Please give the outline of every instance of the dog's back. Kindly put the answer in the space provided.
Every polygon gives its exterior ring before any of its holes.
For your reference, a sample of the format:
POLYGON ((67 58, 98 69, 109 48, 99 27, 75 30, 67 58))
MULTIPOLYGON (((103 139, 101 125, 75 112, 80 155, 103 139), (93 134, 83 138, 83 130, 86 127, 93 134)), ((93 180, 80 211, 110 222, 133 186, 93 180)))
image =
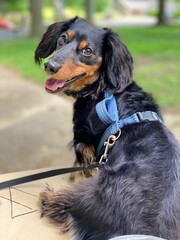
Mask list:
MULTIPOLYGON (((108 162, 103 169, 95 176, 87 180, 74 191, 78 194, 73 200, 75 208, 73 214, 79 227, 81 233, 82 239, 107 239, 113 236, 132 234, 141 234, 157 236, 167 239, 176 240, 180 238, 180 190, 179 186, 180 172, 180 148, 178 143, 163 123, 155 122, 145 122, 143 123, 131 125, 123 128, 121 136, 113 147, 108 153, 108 162), (79 212, 82 214, 80 217, 79 212), (86 212, 85 216, 82 215, 86 212)), ((136 106, 138 109, 150 107, 154 108, 158 111, 157 107, 152 98, 133 83, 122 93, 116 97, 121 114, 128 114, 132 111, 136 111, 136 106), (129 105, 128 101, 132 100, 133 97, 134 104, 129 105), (137 101, 140 95, 144 102, 137 101)), ((95 134, 92 121, 96 119, 94 114, 93 103, 92 108, 89 112, 87 123, 95 134)), ((96 127, 101 126, 96 121, 96 127)))

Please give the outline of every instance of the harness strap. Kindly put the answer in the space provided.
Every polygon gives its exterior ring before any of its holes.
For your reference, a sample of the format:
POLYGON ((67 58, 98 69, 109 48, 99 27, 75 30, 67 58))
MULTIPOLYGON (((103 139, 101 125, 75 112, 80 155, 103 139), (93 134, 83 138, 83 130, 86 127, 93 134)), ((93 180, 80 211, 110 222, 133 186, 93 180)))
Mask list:
POLYGON ((98 115, 98 116, 103 123, 107 125, 111 124, 111 123, 116 121, 119 117, 118 116, 118 111, 115 96, 109 93, 110 92, 105 91, 104 95, 105 97, 101 102, 97 103, 96 107, 96 111, 98 115))
POLYGON ((125 126, 137 123, 149 121, 157 121, 163 124, 163 122, 156 112, 151 111, 139 112, 135 113, 132 115, 128 117, 123 119, 119 119, 119 117, 116 100, 114 95, 109 93, 105 90, 105 99, 104 99, 100 102, 96 104, 96 111, 98 116, 102 123, 106 125, 107 127, 101 138, 100 142, 97 148, 96 155, 97 156, 99 156, 104 146, 104 143, 108 138, 111 134, 115 134, 117 133, 119 129, 123 128, 125 126))
POLYGON ((0 183, 0 190, 11 187, 17 185, 34 181, 55 176, 69 173, 83 170, 88 169, 100 168, 103 167, 104 163, 98 163, 96 164, 92 164, 87 166, 81 167, 74 167, 58 169, 51 170, 43 172, 42 172, 35 174, 29 175, 22 177, 5 181, 0 183))

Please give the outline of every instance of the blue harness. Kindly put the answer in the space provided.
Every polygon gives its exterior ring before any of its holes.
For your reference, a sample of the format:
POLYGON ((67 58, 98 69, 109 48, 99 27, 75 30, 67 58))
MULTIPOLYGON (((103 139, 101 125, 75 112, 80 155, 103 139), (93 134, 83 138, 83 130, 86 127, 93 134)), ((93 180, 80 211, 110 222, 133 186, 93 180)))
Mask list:
POLYGON ((125 126, 137 123, 148 121, 157 121, 163 124, 163 122, 156 112, 150 111, 141 112, 137 112, 130 116, 123 119, 119 119, 119 116, 115 96, 107 91, 104 92, 104 97, 105 97, 102 101, 96 104, 96 111, 98 116, 102 123, 106 125, 107 127, 101 138, 100 142, 97 148, 96 155, 99 156, 103 149, 105 141, 107 140, 110 135, 115 134, 121 129, 125 126))

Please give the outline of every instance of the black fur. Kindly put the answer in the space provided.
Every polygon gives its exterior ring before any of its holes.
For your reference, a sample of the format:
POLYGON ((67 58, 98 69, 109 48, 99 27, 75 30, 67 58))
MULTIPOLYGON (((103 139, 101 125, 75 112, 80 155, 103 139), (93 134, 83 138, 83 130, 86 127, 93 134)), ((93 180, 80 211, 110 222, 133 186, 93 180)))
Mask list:
POLYGON ((42 58, 45 58, 52 54, 55 50, 57 46, 57 41, 61 33, 67 30, 71 25, 77 18, 73 18, 66 22, 57 22, 50 25, 45 33, 42 38, 42 40, 39 44, 35 52, 35 61, 40 64, 42 58))
MULTIPOLYGON (((73 230, 78 240, 106 240, 112 237, 120 235, 137 234, 144 234, 157 236, 171 240, 180 240, 180 147, 174 137, 164 125, 158 122, 145 122, 129 125, 123 128, 121 136, 108 154, 108 161, 104 168, 92 176, 91 178, 85 179, 80 183, 73 186, 72 190, 61 190, 54 195, 50 200, 47 197, 49 189, 44 193, 42 204, 42 210, 43 214, 48 216, 58 222, 66 225, 65 230, 68 232, 73 230)), ((103 62, 96 82, 90 86, 85 87, 81 92, 68 92, 77 98, 74 107, 74 115, 73 119, 74 127, 74 146, 80 143, 87 145, 93 145, 96 150, 101 136, 106 128, 99 120, 95 111, 95 106, 103 97, 103 91, 105 88, 114 92, 117 101, 120 119, 126 117, 136 112, 147 111, 155 111, 160 115, 158 107, 151 96, 145 92, 134 82, 132 82, 132 58, 126 47, 122 44, 115 34, 109 30, 104 30, 102 49, 103 62)), ((52 49, 47 52, 39 54, 38 50, 36 56, 37 62, 41 56, 47 56, 52 49)), ((81 153, 77 152, 77 161, 82 162, 83 157, 81 153)))

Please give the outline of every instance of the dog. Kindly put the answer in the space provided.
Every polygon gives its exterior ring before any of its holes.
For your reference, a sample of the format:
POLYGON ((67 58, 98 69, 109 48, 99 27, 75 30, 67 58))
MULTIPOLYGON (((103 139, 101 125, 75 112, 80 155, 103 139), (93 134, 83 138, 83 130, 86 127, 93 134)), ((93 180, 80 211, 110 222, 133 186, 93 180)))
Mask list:
MULTIPOLYGON (((170 240, 180 240, 180 147, 173 135, 160 120, 154 121, 147 119, 138 123, 128 124, 122 127, 120 136, 116 141, 114 145, 108 152, 108 160, 98 172, 85 172, 85 177, 79 182, 73 183, 73 187, 69 189, 63 189, 56 192, 48 186, 41 192, 40 197, 42 205, 42 216, 47 216, 59 224, 63 232, 71 234, 77 240, 106 240, 116 236, 134 234, 152 235, 170 240)), ((117 34, 107 28, 101 29, 95 28, 78 16, 68 21, 55 23, 49 26, 35 52, 35 61, 40 64, 42 59, 49 57, 44 63, 45 71, 51 76, 46 82, 46 90, 52 93, 61 92, 76 98, 74 105, 73 126, 74 136, 73 143, 76 156, 75 165, 86 165, 98 162, 102 153, 97 153, 97 149, 102 136, 107 127, 98 116, 95 106, 104 99, 104 92, 107 91, 115 97, 119 119, 125 119, 137 112, 151 111, 156 113, 162 119, 159 107, 151 95, 147 93, 132 80, 133 69, 133 59, 128 49, 120 40, 117 34)))

